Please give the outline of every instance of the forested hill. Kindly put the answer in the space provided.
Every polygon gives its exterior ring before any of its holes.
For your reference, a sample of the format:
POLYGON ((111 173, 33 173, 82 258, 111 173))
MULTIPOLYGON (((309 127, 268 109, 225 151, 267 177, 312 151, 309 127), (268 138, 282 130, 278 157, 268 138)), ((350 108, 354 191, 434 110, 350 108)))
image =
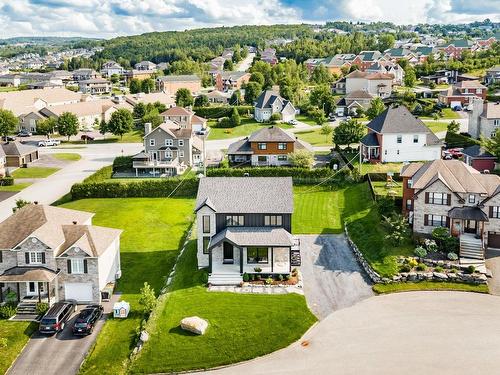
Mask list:
POLYGON ((232 48, 236 45, 264 46, 267 41, 280 38, 290 39, 313 36, 312 26, 308 25, 274 25, 270 26, 243 26, 210 28, 180 31, 156 32, 133 36, 120 37, 109 40, 104 44, 105 48, 97 57, 104 59, 112 59, 126 66, 142 60, 149 60, 157 63, 188 59, 203 62, 221 54, 224 48, 232 48))

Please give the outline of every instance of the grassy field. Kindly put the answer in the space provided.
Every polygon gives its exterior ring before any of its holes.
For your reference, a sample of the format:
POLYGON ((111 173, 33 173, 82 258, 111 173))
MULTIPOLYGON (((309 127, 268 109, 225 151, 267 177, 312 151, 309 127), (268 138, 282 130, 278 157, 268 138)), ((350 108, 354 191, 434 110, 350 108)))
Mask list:
POLYGON ((449 123, 448 121, 424 121, 424 122, 429 129, 434 133, 447 131, 447 127, 449 123))
POLYGON ((77 153, 55 153, 50 155, 57 160, 68 161, 77 161, 81 159, 81 155, 77 153))
POLYGON ((156 318, 149 323, 150 338, 129 370, 130 373, 175 373, 181 371, 209 368, 242 361, 260 356, 287 346, 300 338, 303 334, 316 320, 307 307, 304 297, 296 294, 278 295, 245 295, 233 293, 223 293, 209 292, 202 285, 203 272, 196 269, 196 250, 194 241, 191 241, 187 250, 176 266, 177 274, 172 285, 172 291, 158 308, 156 318), (187 333, 180 328, 179 323, 182 318, 195 315, 204 318, 210 323, 205 335, 199 336, 187 333))
POLYGON ((124 374, 126 362, 131 350, 131 346, 142 317, 138 310, 139 290, 146 281, 158 292, 164 284, 164 277, 168 275, 175 261, 182 238, 192 219, 194 199, 154 198, 130 198, 126 199, 95 199, 81 200, 64 204, 63 207, 92 212, 96 213, 93 224, 123 229, 121 240, 121 263, 123 275, 117 286, 117 290, 123 294, 122 299, 131 303, 132 311, 126 320, 110 319, 103 328, 92 351, 86 361, 81 372, 85 374, 124 374))
POLYGON ((8 186, 0 186, 0 191, 3 192, 17 192, 22 190, 31 185, 31 183, 15 183, 14 185, 8 186))
POLYGON ((394 196, 398 197, 402 197, 403 192, 402 183, 400 182, 395 182, 395 186, 387 187, 387 182, 385 181, 372 181, 372 186, 374 189, 376 195, 385 196, 387 196, 389 192, 395 192, 394 196))
POLYGON ((13 322, 6 320, 0 320, 0 340, 5 339, 6 341, 6 347, 0 346, 0 373, 5 374, 7 370, 11 365, 27 342, 33 332, 36 330, 37 326, 35 323, 27 322, 13 322))
POLYGON ((326 135, 320 133, 321 128, 314 129, 305 131, 297 132, 295 134, 298 138, 304 141, 309 143, 314 146, 333 146, 332 139, 332 134, 326 135))
POLYGON ((49 176, 59 170, 59 168, 41 167, 32 166, 27 168, 17 168, 12 174, 13 179, 29 178, 44 178, 49 176))
POLYGON ((295 116, 295 119, 300 122, 313 126, 319 125, 313 119, 305 115, 301 114, 295 116))
POLYGON ((393 283, 389 284, 375 284, 372 289, 378 294, 382 294, 399 292, 414 291, 424 290, 443 291, 459 291, 483 293, 489 293, 489 289, 487 284, 478 285, 472 284, 449 282, 441 282, 424 281, 420 282, 393 283))
MULTIPOLYGON (((208 125, 210 128, 210 132, 208 136, 208 140, 212 140, 234 138, 243 137, 249 135, 254 132, 266 126, 272 126, 269 124, 256 122, 255 120, 246 118, 241 118, 241 125, 233 128, 222 128, 210 127, 215 125, 215 121, 209 121, 208 125)), ((293 128, 293 126, 288 124, 280 123, 275 125, 281 127, 279 128, 288 129, 293 128)))

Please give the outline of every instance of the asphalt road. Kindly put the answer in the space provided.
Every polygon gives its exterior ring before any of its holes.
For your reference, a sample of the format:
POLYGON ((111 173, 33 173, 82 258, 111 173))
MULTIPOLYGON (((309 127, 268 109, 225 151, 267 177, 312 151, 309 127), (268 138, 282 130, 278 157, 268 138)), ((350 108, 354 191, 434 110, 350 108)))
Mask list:
POLYGON ((373 296, 370 282, 359 265, 347 243, 344 235, 300 235, 302 263, 300 268, 303 278, 304 292, 309 308, 320 320, 325 318, 334 311, 351 306, 362 300, 373 296))
POLYGON ((104 322, 104 317, 98 322, 92 334, 88 336, 79 337, 72 334, 71 327, 78 313, 77 311, 66 325, 63 331, 55 335, 47 336, 37 332, 33 335, 24 349, 13 365, 7 373, 9 375, 53 375, 74 374, 78 373, 80 366, 86 355, 103 326, 104 322))
POLYGON ((369 298, 351 307, 334 312, 307 332, 302 339, 286 348, 266 356, 238 365, 208 372, 212 374, 264 374, 268 375, 287 374, 399 375, 404 373, 437 375, 476 374, 500 374, 500 319, 498 313, 500 309, 500 298, 489 295, 459 292, 407 292, 369 298))

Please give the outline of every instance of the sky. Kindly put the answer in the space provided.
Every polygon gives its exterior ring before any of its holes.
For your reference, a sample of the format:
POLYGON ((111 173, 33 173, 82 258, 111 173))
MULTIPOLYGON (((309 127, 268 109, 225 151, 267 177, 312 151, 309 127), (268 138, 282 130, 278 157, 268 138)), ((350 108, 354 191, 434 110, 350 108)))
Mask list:
POLYGON ((77 36, 107 38, 123 35, 131 35, 154 31, 179 30, 203 27, 228 26, 247 24, 320 23, 333 20, 364 21, 388 21, 400 24, 431 23, 454 23, 469 22, 489 18, 493 21, 500 22, 500 0, 308 0, 138 0, 0 0, 0 38, 19 36, 77 36))

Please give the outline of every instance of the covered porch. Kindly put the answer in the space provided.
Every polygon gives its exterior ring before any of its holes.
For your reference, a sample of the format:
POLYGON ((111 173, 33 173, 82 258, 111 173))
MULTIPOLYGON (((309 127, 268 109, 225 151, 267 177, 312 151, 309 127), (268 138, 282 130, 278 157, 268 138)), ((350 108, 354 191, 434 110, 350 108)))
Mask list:
POLYGON ((360 142, 360 156, 361 162, 381 162, 381 148, 376 134, 372 132, 373 133, 369 133, 362 138, 360 142))
POLYGON ((460 238, 460 258, 466 258, 484 260, 485 246, 484 236, 485 232, 485 222, 488 222, 488 216, 478 207, 467 206, 463 207, 454 207, 447 213, 450 218, 450 235, 460 238))

